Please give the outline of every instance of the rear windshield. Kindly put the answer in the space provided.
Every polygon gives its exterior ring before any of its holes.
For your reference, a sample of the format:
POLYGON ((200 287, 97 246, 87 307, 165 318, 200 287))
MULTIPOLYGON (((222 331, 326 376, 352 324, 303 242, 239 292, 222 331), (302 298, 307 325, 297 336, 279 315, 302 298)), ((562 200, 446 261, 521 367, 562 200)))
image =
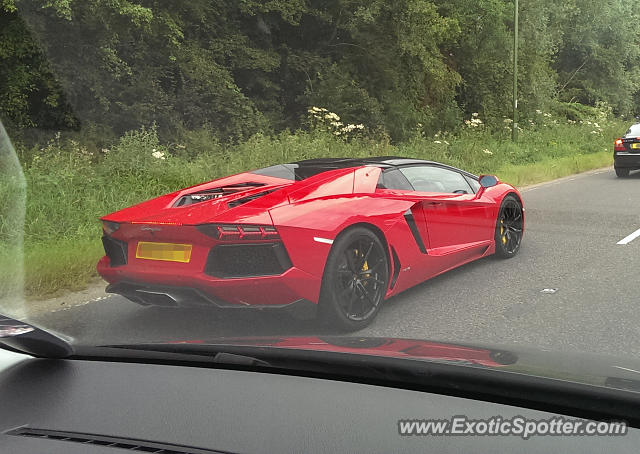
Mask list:
POLYGON ((282 164, 268 167, 252 171, 250 173, 272 177, 290 180, 300 180, 303 178, 298 178, 296 171, 300 166, 297 164, 282 164))
POLYGON ((338 163, 335 165, 310 165, 308 164, 302 165, 295 163, 290 163, 288 164, 276 165, 252 171, 250 173, 295 181, 300 181, 327 171, 345 167, 356 167, 352 163, 341 165, 338 163))
POLYGON ((626 133, 625 136, 640 136, 640 123, 638 124, 636 124, 632 125, 626 133))

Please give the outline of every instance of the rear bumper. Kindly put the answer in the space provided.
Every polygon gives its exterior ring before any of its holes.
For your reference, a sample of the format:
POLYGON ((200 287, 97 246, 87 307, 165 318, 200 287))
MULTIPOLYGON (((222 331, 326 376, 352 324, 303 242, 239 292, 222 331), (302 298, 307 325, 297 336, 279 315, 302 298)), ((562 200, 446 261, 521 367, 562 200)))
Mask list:
POLYGON ((636 152, 636 153, 624 151, 614 152, 614 166, 618 168, 640 168, 640 152, 636 152))
POLYGON ((312 318, 316 315, 317 304, 301 298, 282 305, 249 305, 233 304, 215 297, 196 288, 161 285, 151 285, 126 281, 108 285, 106 289, 107 293, 119 294, 138 304, 146 306, 155 306, 181 308, 194 307, 214 307, 224 309, 250 308, 255 309, 280 309, 286 311, 299 318, 312 318))
MULTIPOLYGON (((109 258, 105 256, 98 262, 97 269, 99 273, 110 284, 108 291, 120 294, 144 305, 143 298, 129 298, 130 296, 140 297, 140 292, 131 293, 129 285, 133 284, 141 289, 161 289, 179 289, 180 291, 171 293, 176 303, 171 306, 207 305, 224 308, 250 307, 259 308, 282 308, 303 300, 316 304, 320 282, 317 278, 297 268, 292 267, 280 275, 238 278, 218 278, 207 274, 203 271, 194 273, 187 270, 182 271, 170 268, 142 267, 132 268, 127 266, 111 267, 109 258)), ((147 305, 152 303, 153 298, 146 296, 147 305)))

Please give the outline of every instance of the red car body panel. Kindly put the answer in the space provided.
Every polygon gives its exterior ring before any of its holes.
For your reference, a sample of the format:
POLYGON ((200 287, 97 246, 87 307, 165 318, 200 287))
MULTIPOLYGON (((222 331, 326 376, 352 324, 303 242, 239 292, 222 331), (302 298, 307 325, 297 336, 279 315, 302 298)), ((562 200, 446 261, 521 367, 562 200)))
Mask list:
MULTIPOLYGON (((369 226, 385 241, 393 274, 386 296, 391 296, 450 269, 495 252, 494 231, 501 201, 509 193, 519 196, 516 189, 504 183, 470 194, 457 194, 391 190, 377 188, 382 168, 373 164, 324 171, 299 181, 248 172, 216 180, 159 197, 105 216, 101 220, 117 223, 119 228, 106 236, 127 245, 125 264, 113 267, 109 256, 102 257, 97 266, 98 272, 110 284, 128 283, 189 288, 210 297, 220 306, 285 306, 303 299, 318 304, 325 264, 335 238, 347 228, 357 225, 369 226), (274 226, 290 261, 290 267, 276 275, 233 277, 215 276, 205 271, 210 250, 230 242, 204 234, 197 226, 208 224, 274 226), (193 245, 189 263, 136 258, 138 242, 172 243, 193 245), (212 190, 224 191, 213 199, 176 207, 184 197, 212 190), (410 212, 420 237, 414 235, 406 217, 410 212)), ((272 244, 272 240, 258 239, 249 242, 237 240, 239 244, 272 244)))

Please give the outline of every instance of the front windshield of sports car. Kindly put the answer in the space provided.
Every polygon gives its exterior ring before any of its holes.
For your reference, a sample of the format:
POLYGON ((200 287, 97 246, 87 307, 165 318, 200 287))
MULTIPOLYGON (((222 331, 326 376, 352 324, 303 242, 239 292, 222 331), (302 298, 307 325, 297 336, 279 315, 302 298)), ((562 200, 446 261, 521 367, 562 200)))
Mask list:
POLYGON ((520 350, 594 353, 624 358, 638 357, 637 273, 640 249, 640 18, 632 0, 554 2, 550 0, 327 0, 68 1, 2 0, 0 10, 0 315, 14 322, 0 323, 0 340, 44 329, 75 348, 113 345, 226 344, 383 355, 481 367, 508 367, 527 354, 520 350))

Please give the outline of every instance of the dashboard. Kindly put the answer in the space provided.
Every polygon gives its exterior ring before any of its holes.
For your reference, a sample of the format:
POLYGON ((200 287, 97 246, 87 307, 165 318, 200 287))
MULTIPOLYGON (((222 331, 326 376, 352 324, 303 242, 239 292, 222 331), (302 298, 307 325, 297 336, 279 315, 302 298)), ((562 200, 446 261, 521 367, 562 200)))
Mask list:
POLYGON ((0 350, 0 453, 45 453, 49 454, 154 452, 163 454, 242 453, 339 453, 356 452, 379 453, 417 452, 458 453, 507 451, 532 452, 591 452, 608 450, 635 452, 640 441, 640 431, 631 428, 626 436, 561 436, 538 436, 525 440, 517 436, 399 436, 398 420, 434 418, 444 419, 463 414, 472 419, 500 416, 548 419, 554 414, 504 405, 403 389, 323 379, 244 371, 157 364, 125 363, 105 361, 37 359, 0 350))

